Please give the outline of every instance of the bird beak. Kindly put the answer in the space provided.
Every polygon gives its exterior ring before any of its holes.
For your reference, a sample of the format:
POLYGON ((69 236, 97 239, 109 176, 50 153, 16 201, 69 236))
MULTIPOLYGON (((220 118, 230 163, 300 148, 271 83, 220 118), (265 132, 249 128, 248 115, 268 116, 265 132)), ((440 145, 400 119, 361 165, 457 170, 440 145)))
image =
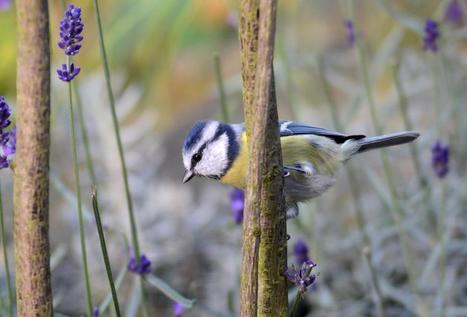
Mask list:
POLYGON ((196 175, 192 172, 193 171, 187 170, 186 171, 183 178, 183 183, 186 183, 194 177, 196 175))

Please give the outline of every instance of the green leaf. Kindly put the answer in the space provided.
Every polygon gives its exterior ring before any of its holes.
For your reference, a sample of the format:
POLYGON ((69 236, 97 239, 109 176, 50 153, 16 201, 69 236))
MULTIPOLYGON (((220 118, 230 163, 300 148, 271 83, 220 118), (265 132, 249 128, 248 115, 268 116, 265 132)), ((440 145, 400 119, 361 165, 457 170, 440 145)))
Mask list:
POLYGON ((179 293, 170 286, 165 282, 159 278, 153 275, 147 275, 143 278, 152 286, 153 286, 159 290, 165 295, 169 298, 185 307, 186 308, 191 308, 195 302, 195 300, 189 299, 186 298, 179 293))

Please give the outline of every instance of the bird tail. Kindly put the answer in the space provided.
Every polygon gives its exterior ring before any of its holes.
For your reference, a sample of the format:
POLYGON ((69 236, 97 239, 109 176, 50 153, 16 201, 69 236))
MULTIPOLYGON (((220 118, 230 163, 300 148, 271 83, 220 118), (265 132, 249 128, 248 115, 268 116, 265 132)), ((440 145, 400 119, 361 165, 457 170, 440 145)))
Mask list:
POLYGON ((361 153, 369 150, 392 146, 408 143, 414 141, 420 134, 416 132, 397 132, 399 133, 388 134, 379 136, 371 137, 367 137, 356 139, 350 139, 344 142, 341 147, 342 147, 344 160, 345 161, 357 153, 361 153))
POLYGON ((366 137, 355 141, 360 145, 356 153, 361 153, 369 150, 398 145, 408 143, 413 141, 419 137, 419 133, 410 131, 401 132, 372 137, 366 137))

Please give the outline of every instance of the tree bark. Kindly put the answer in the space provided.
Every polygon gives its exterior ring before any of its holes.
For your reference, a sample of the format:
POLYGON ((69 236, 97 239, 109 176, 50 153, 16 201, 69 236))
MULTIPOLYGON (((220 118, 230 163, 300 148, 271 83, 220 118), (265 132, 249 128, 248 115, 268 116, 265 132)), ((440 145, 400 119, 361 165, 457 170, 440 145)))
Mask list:
POLYGON ((15 233, 16 285, 18 316, 52 316, 52 303, 49 259, 50 255, 49 244, 48 198, 49 192, 49 149, 50 137, 49 133, 50 101, 50 80, 49 23, 47 0, 16 0, 18 30, 17 91, 17 143, 14 196, 15 212, 15 233))
POLYGON ((244 220, 241 291, 241 316, 287 316, 287 286, 284 274, 286 267, 286 222, 283 192, 283 173, 273 69, 274 41, 277 1, 273 0, 243 0, 241 7, 240 35, 241 47, 244 108, 249 150, 248 184, 246 191, 245 216, 244 220))

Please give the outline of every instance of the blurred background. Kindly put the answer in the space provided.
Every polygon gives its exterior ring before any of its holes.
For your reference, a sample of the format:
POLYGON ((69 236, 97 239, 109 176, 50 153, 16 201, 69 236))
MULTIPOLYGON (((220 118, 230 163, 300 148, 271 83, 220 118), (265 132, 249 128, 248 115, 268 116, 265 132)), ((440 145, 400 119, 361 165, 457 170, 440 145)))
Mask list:
MULTIPOLYGON (((361 155, 350 163, 353 177, 343 170, 336 186, 309 204, 301 206, 300 218, 288 221, 290 263, 295 263, 294 246, 299 240, 305 243, 319 273, 318 280, 301 305, 299 316, 376 316, 378 299, 382 300, 387 316, 418 316, 422 310, 429 316, 467 316, 467 189, 465 185, 467 150, 467 1, 405 0, 307 1, 279 1, 275 65, 280 117, 327 128, 337 128, 331 112, 334 104, 342 132, 375 135, 362 70, 362 61, 366 61, 378 117, 386 133, 407 129, 394 79, 398 77, 407 103, 408 120, 421 135, 412 150, 408 145, 388 149, 389 169, 396 193, 390 191, 379 151, 361 155), (432 148, 438 140, 449 147, 449 173, 439 178, 432 166, 432 148), (439 22, 441 35, 436 52, 423 49, 424 25, 428 17, 439 22), (358 47, 349 37, 345 20, 352 20, 358 47), (453 2, 459 6, 458 15, 446 15, 453 2), (390 212, 399 205, 399 222, 390 212), (375 278, 381 294, 375 291, 375 278), (402 252, 405 240, 408 252, 402 252)), ((242 225, 236 223, 231 210, 230 188, 205 179, 197 179, 185 185, 180 184, 184 171, 180 153, 184 137, 194 122, 201 119, 222 119, 214 62, 217 53, 220 57, 229 113, 232 121, 243 121, 238 30, 239 1, 230 0, 115 0, 102 2, 105 39, 133 196, 142 251, 152 262, 152 272, 188 298, 196 298, 197 304, 182 316, 237 316, 242 225)), ((78 316, 85 312, 77 216, 74 199, 66 85, 55 77, 55 69, 65 61, 57 46, 59 22, 63 14, 60 0, 50 0, 52 63, 52 138, 50 211, 53 289, 56 311, 69 316, 78 316)), ((121 233, 130 233, 125 196, 100 56, 92 1, 76 0, 75 4, 83 8, 84 36, 82 52, 74 61, 83 68, 76 80, 96 169, 103 221, 106 226, 110 257, 115 276, 126 267, 129 252, 121 233)), ((90 203, 91 182, 86 171, 84 151, 80 146, 83 198, 86 211, 86 230, 93 296, 96 306, 106 297, 109 291, 90 203)), ((0 11, 0 92, 15 108, 16 20, 13 4, 0 11)), ((10 261, 14 260, 11 170, 0 172, 3 193, 10 261)), ((138 285, 128 272, 118 293, 125 316, 137 316, 138 285)), ((146 286, 150 316, 173 316, 173 302, 156 289, 146 286)), ((2 269, 1 299, 4 308, 7 297, 2 269)))

